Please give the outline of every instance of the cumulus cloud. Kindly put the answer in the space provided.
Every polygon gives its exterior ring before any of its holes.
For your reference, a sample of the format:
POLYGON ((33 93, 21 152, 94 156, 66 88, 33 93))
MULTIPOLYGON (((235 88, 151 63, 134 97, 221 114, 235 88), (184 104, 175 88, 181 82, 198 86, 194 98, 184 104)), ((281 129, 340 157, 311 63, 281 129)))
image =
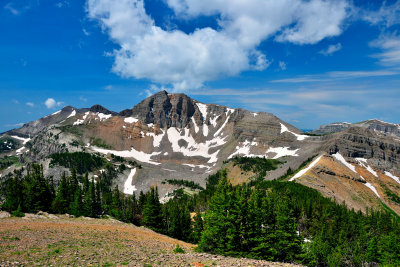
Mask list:
POLYGON ((246 1, 238 0, 165 0, 169 7, 174 11, 176 18, 188 20, 203 16, 218 16, 218 28, 214 29, 209 27, 199 28, 189 33, 184 32, 178 29, 166 30, 156 25, 154 21, 146 12, 143 0, 87 0, 87 17, 100 21, 102 28, 120 48, 113 51, 114 60, 113 71, 124 77, 131 77, 139 79, 148 79, 156 83, 166 85, 172 85, 175 90, 185 90, 189 88, 200 88, 204 82, 235 75, 247 70, 265 70, 270 64, 266 54, 256 49, 261 42, 272 37, 278 42, 289 42, 297 44, 314 44, 325 38, 340 35, 342 31, 342 25, 348 15, 347 10, 350 4, 345 0, 330 1, 320 0, 282 0, 278 1, 250 0, 246 1))
POLYGON ((52 109, 52 108, 61 106, 63 103, 61 102, 57 102, 56 100, 52 98, 48 98, 45 102, 44 104, 45 104, 48 109, 52 109))
POLYGON ((342 46, 341 43, 340 43, 333 45, 329 45, 325 50, 321 50, 319 53, 324 55, 327 56, 331 55, 336 52, 340 50, 341 50, 342 46))
POLYGON ((26 102, 26 105, 30 107, 34 107, 34 103, 30 102, 26 102))

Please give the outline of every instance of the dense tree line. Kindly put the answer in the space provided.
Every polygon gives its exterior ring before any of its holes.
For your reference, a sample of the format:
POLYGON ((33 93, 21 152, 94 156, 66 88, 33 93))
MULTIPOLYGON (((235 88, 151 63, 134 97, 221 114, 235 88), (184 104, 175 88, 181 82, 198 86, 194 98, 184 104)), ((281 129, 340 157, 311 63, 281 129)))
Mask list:
POLYGON ((54 166, 57 165, 67 167, 65 168, 75 169, 78 174, 83 174, 87 172, 90 172, 99 168, 102 167, 105 162, 104 158, 102 157, 85 152, 74 152, 72 153, 66 152, 62 153, 56 153, 49 156, 51 159, 50 166, 54 166))
POLYGON ((8 183, 5 202, 3 208, 10 211, 34 212, 40 210, 58 213, 68 213, 78 216, 100 217, 107 214, 123 221, 146 226, 158 232, 186 241, 198 244, 198 250, 232 256, 300 263, 311 266, 365 266, 372 263, 395 266, 400 266, 400 227, 399 218, 387 212, 370 210, 365 214, 348 209, 344 203, 340 205, 329 199, 324 197, 317 191, 293 182, 271 181, 261 181, 234 186, 229 183, 226 169, 208 177, 206 188, 193 196, 186 195, 182 189, 176 190, 173 198, 164 204, 160 203, 157 188, 152 188, 146 193, 140 192, 139 197, 123 195, 116 187, 112 188, 112 181, 119 172, 110 163, 96 180, 89 180, 87 174, 79 176, 73 168, 70 176, 63 175, 57 188, 51 178, 47 179, 43 176, 43 168, 39 165, 32 165, 23 178, 21 173, 15 175, 8 183))

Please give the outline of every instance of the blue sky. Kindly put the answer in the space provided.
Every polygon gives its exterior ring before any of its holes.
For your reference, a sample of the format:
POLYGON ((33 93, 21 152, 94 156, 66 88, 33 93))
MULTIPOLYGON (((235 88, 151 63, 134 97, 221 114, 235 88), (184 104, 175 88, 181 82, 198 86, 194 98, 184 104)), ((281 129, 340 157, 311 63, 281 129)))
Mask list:
POLYGON ((202 102, 221 104, 237 108, 270 112, 301 129, 312 129, 319 125, 337 121, 355 122, 375 118, 400 124, 400 1, 296 0, 273 1, 269 0, 149 0, 145 1, 133 0, 114 1, 110 0, 5 0, 0 2, 0 123, 1 132, 52 113, 66 105, 71 105, 79 108, 99 104, 116 111, 132 107, 148 95, 164 89, 170 92, 183 92, 202 102))

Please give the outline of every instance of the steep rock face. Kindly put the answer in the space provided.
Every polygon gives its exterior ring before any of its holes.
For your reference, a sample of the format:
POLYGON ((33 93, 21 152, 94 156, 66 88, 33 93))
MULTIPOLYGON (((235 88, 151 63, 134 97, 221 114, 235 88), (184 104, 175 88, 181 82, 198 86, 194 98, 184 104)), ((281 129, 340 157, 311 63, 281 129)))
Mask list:
POLYGON ((400 125, 398 124, 394 124, 381 121, 376 119, 371 119, 373 120, 369 120, 355 124, 356 125, 360 127, 368 128, 368 129, 383 133, 387 135, 396 136, 396 137, 400 137, 400 125))
POLYGON ((351 123, 343 122, 344 123, 339 122, 335 122, 335 123, 328 124, 326 125, 322 125, 317 129, 311 132, 312 134, 316 134, 321 135, 339 132, 344 130, 348 128, 352 125, 351 123))
POLYGON ((160 128, 169 127, 185 128, 189 123, 191 118, 197 110, 198 115, 199 114, 199 110, 194 100, 183 94, 173 94, 169 95, 166 91, 162 91, 144 100, 134 107, 131 112, 128 110, 123 111, 119 114, 126 116, 130 116, 135 117, 141 121, 148 124, 152 123, 160 126, 160 128))
POLYGON ((94 105, 88 110, 95 113, 102 113, 107 115, 109 114, 113 115, 117 115, 117 113, 109 110, 98 104, 94 105))
POLYGON ((352 127, 344 131, 333 135, 324 147, 326 152, 330 154, 334 154, 338 152, 347 157, 354 158, 360 158, 371 159, 374 163, 375 166, 383 169, 387 168, 391 169, 400 166, 400 143, 392 138, 378 134, 371 130, 360 127, 352 127))
POLYGON ((325 125, 322 125, 317 129, 311 132, 313 134, 317 134, 321 135, 335 133, 343 131, 351 127, 360 127, 382 133, 388 135, 394 136, 396 137, 400 137, 400 124, 396 124, 384 122, 376 119, 368 120, 356 123, 350 123, 346 122, 340 123, 338 122, 325 125))

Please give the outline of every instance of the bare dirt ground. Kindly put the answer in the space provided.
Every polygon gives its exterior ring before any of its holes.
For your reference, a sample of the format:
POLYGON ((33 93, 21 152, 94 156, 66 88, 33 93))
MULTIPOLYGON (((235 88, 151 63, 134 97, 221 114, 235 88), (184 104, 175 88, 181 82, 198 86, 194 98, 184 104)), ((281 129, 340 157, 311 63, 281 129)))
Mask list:
POLYGON ((226 257, 202 253, 192 252, 195 246, 154 232, 145 228, 123 223, 112 219, 68 218, 67 216, 41 215, 27 215, 23 218, 0 218, 0 266, 130 266, 295 266, 290 264, 226 257), (173 252, 177 244, 184 249, 185 253, 179 254, 173 252))

